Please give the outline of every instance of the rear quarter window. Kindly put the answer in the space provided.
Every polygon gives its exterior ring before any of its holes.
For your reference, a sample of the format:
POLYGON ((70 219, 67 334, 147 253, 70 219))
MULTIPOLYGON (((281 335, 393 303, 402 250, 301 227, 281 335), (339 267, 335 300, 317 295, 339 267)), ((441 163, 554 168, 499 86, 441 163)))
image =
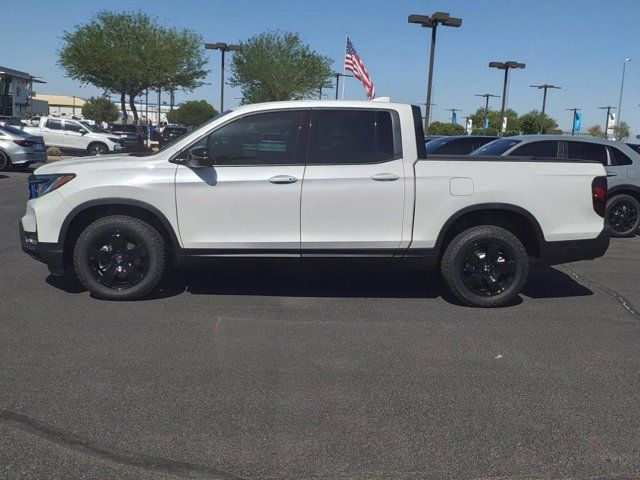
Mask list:
POLYGON ((632 165, 633 163, 632 159, 616 147, 608 147, 611 155, 611 166, 623 166, 632 165))
POLYGON ((567 142, 568 152, 568 158, 571 160, 590 160, 599 162, 606 166, 607 164, 607 151, 605 145, 587 142, 569 141, 567 142))

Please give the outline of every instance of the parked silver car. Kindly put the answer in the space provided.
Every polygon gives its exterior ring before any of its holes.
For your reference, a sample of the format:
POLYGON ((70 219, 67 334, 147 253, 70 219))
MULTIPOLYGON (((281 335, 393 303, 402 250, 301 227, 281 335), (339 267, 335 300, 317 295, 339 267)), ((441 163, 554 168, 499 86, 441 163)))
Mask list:
POLYGON ((5 170, 12 166, 21 167, 25 167, 33 163, 43 163, 47 161, 47 152, 43 137, 32 135, 24 131, 17 127, 4 123, 0 124, 0 171, 5 170))
POLYGON ((603 164, 607 173, 608 188, 606 214, 605 218, 611 234, 618 237, 630 237, 640 232, 640 153, 625 143, 600 138, 556 135, 522 135, 502 138, 486 144, 470 154, 476 156, 512 156, 533 157, 540 160, 561 158, 570 161, 596 161, 603 164))

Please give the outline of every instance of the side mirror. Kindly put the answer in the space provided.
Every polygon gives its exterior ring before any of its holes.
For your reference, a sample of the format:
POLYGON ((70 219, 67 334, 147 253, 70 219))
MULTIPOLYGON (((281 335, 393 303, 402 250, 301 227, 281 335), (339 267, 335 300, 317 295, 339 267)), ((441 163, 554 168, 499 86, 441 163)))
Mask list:
POLYGON ((206 147, 195 147, 189 151, 189 155, 184 164, 193 168, 203 168, 212 167, 215 163, 213 159, 209 156, 208 151, 206 147))
POLYGON ((79 131, 81 135, 84 135, 88 133, 89 132, 85 129, 80 129, 79 131))

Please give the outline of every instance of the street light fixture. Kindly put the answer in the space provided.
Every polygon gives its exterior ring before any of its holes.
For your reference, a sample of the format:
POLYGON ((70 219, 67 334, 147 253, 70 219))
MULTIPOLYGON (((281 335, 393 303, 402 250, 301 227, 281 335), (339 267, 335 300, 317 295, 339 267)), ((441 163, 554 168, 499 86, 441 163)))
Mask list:
POLYGON ((223 43, 221 42, 216 43, 205 43, 205 49, 214 50, 221 50, 221 81, 220 104, 220 112, 222 113, 224 110, 224 86, 225 78, 224 74, 225 60, 225 53, 229 51, 238 51, 241 49, 241 45, 223 43))
POLYGON ((548 89, 561 89, 561 87, 549 84, 544 84, 540 85, 530 85, 531 88, 535 88, 544 90, 543 97, 543 101, 541 113, 541 133, 544 134, 544 120, 545 116, 546 104, 547 93, 548 89))
POLYGON ((505 71, 503 87, 502 104, 501 108, 500 121, 500 125, 499 132, 503 134, 504 115, 506 106, 507 98, 507 91, 509 76, 509 69, 523 69, 527 66, 523 63, 521 63, 514 61, 508 61, 506 62, 490 62, 489 65, 490 68, 494 68, 505 71))
POLYGON ((573 111, 572 115, 571 132, 571 136, 575 136, 575 124, 577 115, 577 112, 581 110, 582 109, 578 108, 574 107, 575 108, 568 108, 564 110, 569 111, 573 111))
POLYGON ((486 121, 488 115, 489 109, 488 110, 489 99, 493 97, 495 98, 499 98, 501 96, 490 94, 491 93, 486 93, 484 94, 477 94, 474 96, 483 97, 485 98, 485 105, 483 119, 483 123, 482 128, 485 129, 486 121))
POLYGON ((616 107, 612 106, 600 106, 602 107, 597 107, 602 110, 606 110, 606 119, 604 131, 604 138, 607 139, 608 137, 608 128, 611 111, 616 109, 616 107))
POLYGON ((431 100, 432 93, 433 73, 437 26, 440 25, 457 28, 461 26, 462 22, 461 18, 450 17, 449 13, 445 12, 437 12, 430 16, 414 14, 409 15, 408 20, 409 23, 418 24, 425 28, 432 28, 428 79, 426 105, 425 103, 425 120, 424 129, 426 134, 428 129, 430 118, 430 110, 432 105, 431 100))
POLYGON ((624 84, 625 72, 627 63, 630 63, 632 59, 630 58, 626 58, 623 63, 623 67, 621 83, 620 91, 619 102, 617 110, 618 110, 618 114, 616 120, 616 126, 618 126, 620 121, 621 103, 622 103, 623 93, 624 84))
POLYGON ((340 78, 343 77, 347 78, 346 77, 352 78, 355 76, 338 72, 334 72, 334 76, 336 80, 335 87, 335 99, 338 100, 339 82, 340 78))

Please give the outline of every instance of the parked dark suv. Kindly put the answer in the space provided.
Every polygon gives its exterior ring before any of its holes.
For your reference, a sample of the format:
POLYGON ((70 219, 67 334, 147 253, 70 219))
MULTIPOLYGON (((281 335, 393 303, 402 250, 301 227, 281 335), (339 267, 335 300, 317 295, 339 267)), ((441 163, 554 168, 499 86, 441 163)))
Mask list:
POLYGON ((144 151, 145 149, 146 130, 144 126, 135 124, 112 124, 109 129, 111 133, 119 136, 126 151, 133 152, 144 151))
POLYGON ((160 135, 159 144, 161 148, 165 145, 171 142, 175 139, 183 135, 189 131, 188 127, 175 125, 165 126, 160 135))

